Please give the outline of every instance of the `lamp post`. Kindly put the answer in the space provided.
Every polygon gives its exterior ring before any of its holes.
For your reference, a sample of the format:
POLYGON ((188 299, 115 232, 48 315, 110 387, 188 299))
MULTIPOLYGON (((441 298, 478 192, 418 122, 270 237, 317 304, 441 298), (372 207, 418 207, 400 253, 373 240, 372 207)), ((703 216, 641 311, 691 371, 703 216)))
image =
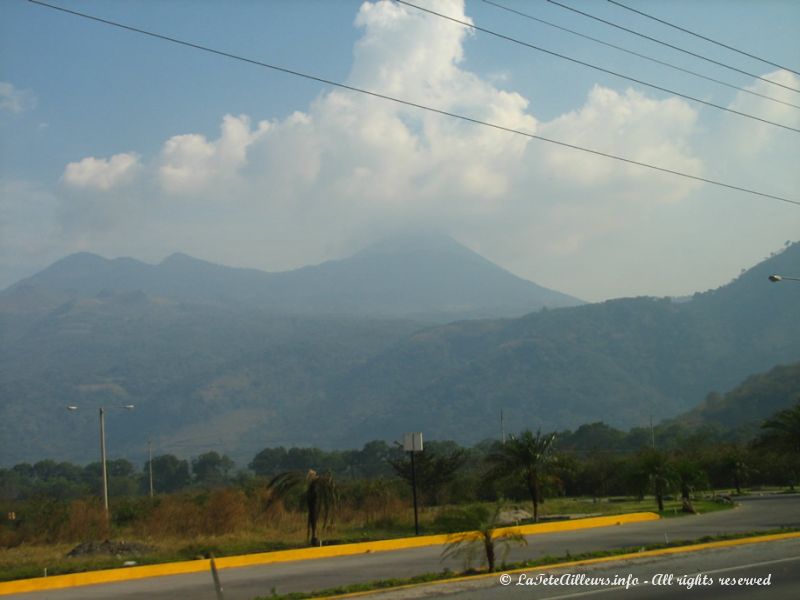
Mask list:
POLYGON ((768 279, 772 282, 777 283, 785 280, 796 281, 800 281, 800 278, 796 277, 792 277, 774 274, 768 276, 768 279))
MULTIPOLYGON (((106 454, 105 431, 105 407, 99 407, 99 421, 100 443, 102 482, 102 490, 105 514, 107 519, 109 515, 108 486, 107 461, 106 454)), ((126 410, 133 410, 136 406, 132 404, 118 406, 126 410)), ((66 410, 73 411, 77 411, 79 407, 75 405, 69 405, 66 410)))
POLYGON ((404 433, 404 450, 410 453, 412 481, 412 491, 414 510, 415 535, 419 535, 418 509, 417 494, 416 475, 414 453, 423 451, 423 442, 422 433, 418 432, 404 433))

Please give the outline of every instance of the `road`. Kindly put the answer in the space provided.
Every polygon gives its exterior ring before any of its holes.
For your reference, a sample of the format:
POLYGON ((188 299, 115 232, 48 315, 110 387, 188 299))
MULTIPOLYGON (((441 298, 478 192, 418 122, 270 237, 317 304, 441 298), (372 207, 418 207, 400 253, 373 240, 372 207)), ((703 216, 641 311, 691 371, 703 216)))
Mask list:
POLYGON ((619 561, 592 566, 564 568, 541 572, 502 574, 484 580, 435 584, 368 595, 369 600, 413 600, 445 597, 449 600, 521 600, 558 599, 591 597, 600 600, 659 600, 689 596, 702 599, 734 598, 779 600, 800 597, 800 538, 784 541, 709 550, 693 553, 619 561), (613 582, 625 582, 617 586, 613 582))
MULTIPOLYGON (((508 558, 509 562, 533 559, 546 555, 555 556, 607 549, 625 548, 685 539, 697 539, 707 535, 775 529, 784 526, 800 526, 800 495, 748 497, 736 509, 702 515, 631 524, 620 526, 533 536, 528 536, 528 546, 512 550, 508 558)), ((441 546, 414 549, 223 570, 220 574, 224 587, 226 600, 250 600, 257 596, 268 596, 273 590, 282 593, 330 588, 345 584, 411 576, 441 570, 446 567, 454 571, 462 570, 463 564, 457 561, 440 562, 441 546)), ((110 584, 6 596, 2 599, 37 600, 93 600, 111 598, 118 600, 171 600, 182 598, 217 600, 210 574, 198 573, 110 584)))

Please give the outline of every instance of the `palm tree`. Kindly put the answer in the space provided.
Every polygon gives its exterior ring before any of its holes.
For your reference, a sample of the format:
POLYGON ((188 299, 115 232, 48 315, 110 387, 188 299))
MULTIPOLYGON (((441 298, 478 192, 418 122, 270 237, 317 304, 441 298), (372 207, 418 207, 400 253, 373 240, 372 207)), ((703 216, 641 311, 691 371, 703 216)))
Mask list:
POLYGON ((529 430, 525 430, 518 436, 512 436, 503 444, 497 443, 486 459, 491 466, 489 474, 490 478, 509 476, 523 477, 533 504, 534 516, 534 523, 539 521, 538 507, 541 500, 541 481, 550 457, 556 434, 552 433, 542 435, 540 430, 535 435, 529 430))
POLYGON ((328 525, 332 519, 332 514, 338 502, 338 494, 334 479, 331 474, 318 475, 316 471, 310 469, 306 472, 300 471, 290 471, 278 475, 271 480, 268 486, 276 498, 283 498, 297 491, 304 493, 307 512, 307 536, 312 546, 320 546, 321 542, 317 534, 320 523, 324 527, 328 525))
POLYGON ((527 545, 526 539, 519 533, 513 530, 503 532, 496 536, 496 530, 500 524, 500 517, 504 504, 498 503, 493 510, 484 505, 475 505, 457 509, 439 520, 451 528, 463 530, 469 530, 449 536, 447 545, 442 552, 442 560, 452 557, 464 556, 465 562, 465 568, 469 566, 477 554, 482 551, 489 572, 495 572, 498 544, 502 547, 501 562, 504 562, 511 544, 527 545))

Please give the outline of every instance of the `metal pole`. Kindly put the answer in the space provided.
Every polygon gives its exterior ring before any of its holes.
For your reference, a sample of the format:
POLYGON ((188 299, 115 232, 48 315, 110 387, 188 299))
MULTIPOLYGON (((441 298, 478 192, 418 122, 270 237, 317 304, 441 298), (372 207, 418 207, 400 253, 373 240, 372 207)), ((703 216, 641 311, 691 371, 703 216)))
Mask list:
POLYGON ((655 449, 655 439, 652 415, 651 414, 650 418, 651 440, 652 448, 655 449))
POLYGON ((217 600, 224 600, 224 595, 223 588, 218 572, 213 554, 210 554, 210 566, 211 570, 217 598, 217 600))
POLYGON ((105 436, 104 413, 104 408, 99 408, 100 432, 101 465, 102 474, 103 494, 104 507, 106 516, 106 518, 109 518, 108 483, 105 436))
POLYGON ((418 509, 416 483, 415 462, 414 457, 414 453, 412 450, 411 454, 412 482, 412 489, 414 509, 415 535, 419 535, 418 513, 418 509))
POLYGON ((506 442, 506 437, 504 420, 504 416, 503 409, 501 409, 500 412, 501 437, 501 439, 503 446, 506 442))
POLYGON ((148 453, 149 461, 148 459, 149 473, 149 491, 150 499, 154 497, 153 469, 152 460, 152 441, 148 439, 148 453))

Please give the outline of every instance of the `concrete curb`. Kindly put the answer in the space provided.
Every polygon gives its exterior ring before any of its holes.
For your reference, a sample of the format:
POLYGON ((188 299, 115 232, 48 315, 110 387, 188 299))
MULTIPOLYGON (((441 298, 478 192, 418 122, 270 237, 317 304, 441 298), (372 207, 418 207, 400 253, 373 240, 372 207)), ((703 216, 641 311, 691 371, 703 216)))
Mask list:
POLYGON ((394 587, 315 598, 315 600, 343 600, 374 595, 397 590, 411 589, 419 587, 440 585, 468 581, 478 581, 493 578, 498 578, 502 573, 515 574, 544 572, 557 569, 602 563, 700 551, 710 549, 779 541, 790 539, 800 538, 800 532, 791 532, 783 534, 774 534, 688 545, 589 559, 536 566, 485 574, 457 577, 428 582, 410 584, 394 587))
MULTIPOLYGON (((155 577, 210 571, 210 561, 206 559, 103 570, 5 582, 0 582, 0 596, 10 594, 125 581, 155 577)), ((453 535, 443 534, 367 542, 288 550, 219 558, 215 558, 217 569, 223 569, 252 566, 283 562, 317 559, 445 544, 453 540, 453 535)), ((498 533, 513 532, 525 535, 532 535, 619 525, 660 519, 659 515, 649 512, 634 513, 527 525, 497 529, 498 533)))

